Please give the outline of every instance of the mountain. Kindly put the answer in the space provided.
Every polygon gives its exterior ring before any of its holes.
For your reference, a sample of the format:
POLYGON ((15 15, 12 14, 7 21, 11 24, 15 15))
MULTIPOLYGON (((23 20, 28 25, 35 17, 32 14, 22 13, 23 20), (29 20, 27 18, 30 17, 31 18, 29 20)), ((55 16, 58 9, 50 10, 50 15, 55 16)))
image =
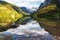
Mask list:
MULTIPOLYGON (((15 28, 11 25, 13 24, 16 25, 14 23, 19 24, 17 23, 21 24, 22 22, 30 17, 29 15, 31 15, 29 13, 25 12, 24 11, 19 8, 21 7, 18 7, 9 3, 4 1, 0 1, 0 31, 4 31, 10 28, 10 27, 13 28, 15 28), (3 16, 4 15, 6 16, 3 16), (18 22, 18 20, 19 20, 19 21, 18 22)), ((17 27, 18 26, 16 26, 16 27, 17 27)))
POLYGON ((52 0, 45 0, 45 2, 43 3, 41 3, 40 8, 42 8, 50 4, 52 0))
POLYGON ((25 7, 20 7, 22 10, 28 13, 32 14, 34 11, 30 9, 28 9, 25 7))
POLYGON ((51 4, 52 2, 53 4, 53 1, 57 2, 58 7, 60 7, 60 0, 45 0, 45 2, 43 3, 41 3, 40 8, 42 8, 46 6, 51 4))
POLYGON ((59 5, 60 6, 59 4, 60 2, 57 0, 54 1, 54 0, 49 1, 51 0, 46 0, 45 4, 44 2, 43 5, 41 5, 40 9, 36 12, 34 16, 35 16, 36 19, 40 24, 43 28, 55 36, 60 36, 60 15, 59 17, 60 13, 60 9, 59 5))
POLYGON ((4 1, 0 1, 0 31, 6 30, 7 29, 11 27, 9 27, 13 22, 14 24, 16 20, 17 21, 20 17, 20 19, 24 16, 22 14, 17 12, 14 8, 12 8, 13 5, 8 3, 4 1), (3 17, 3 15, 4 15, 4 16, 3 17), (12 19, 11 20, 11 18, 12 18, 12 19))

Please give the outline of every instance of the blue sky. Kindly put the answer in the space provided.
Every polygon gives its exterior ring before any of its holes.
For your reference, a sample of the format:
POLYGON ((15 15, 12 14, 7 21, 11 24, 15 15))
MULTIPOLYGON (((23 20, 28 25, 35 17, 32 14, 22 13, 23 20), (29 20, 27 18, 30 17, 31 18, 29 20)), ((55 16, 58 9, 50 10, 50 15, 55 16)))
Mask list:
POLYGON ((41 5, 40 4, 44 2, 46 0, 2 0, 8 2, 17 6, 22 7, 26 7, 34 10, 33 7, 36 8, 37 8, 41 5))

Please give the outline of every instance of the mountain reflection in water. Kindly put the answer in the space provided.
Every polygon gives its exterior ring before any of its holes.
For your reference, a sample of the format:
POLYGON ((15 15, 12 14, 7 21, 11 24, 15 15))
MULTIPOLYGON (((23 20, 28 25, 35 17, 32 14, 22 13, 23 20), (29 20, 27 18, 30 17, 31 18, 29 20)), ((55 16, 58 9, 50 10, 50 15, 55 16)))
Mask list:
MULTIPOLYGON (((38 22, 36 21, 31 21, 26 24, 24 25, 18 25, 20 26, 14 29, 12 28, 7 30, 3 32, 2 33, 2 34, 7 35, 12 35, 13 39, 16 40, 14 39, 19 40, 17 39, 21 40, 19 39, 26 40, 39 40, 37 39, 42 40, 57 40, 55 38, 42 28, 40 26, 38 22)), ((7 36, 7 38, 8 38, 8 37, 7 36)))

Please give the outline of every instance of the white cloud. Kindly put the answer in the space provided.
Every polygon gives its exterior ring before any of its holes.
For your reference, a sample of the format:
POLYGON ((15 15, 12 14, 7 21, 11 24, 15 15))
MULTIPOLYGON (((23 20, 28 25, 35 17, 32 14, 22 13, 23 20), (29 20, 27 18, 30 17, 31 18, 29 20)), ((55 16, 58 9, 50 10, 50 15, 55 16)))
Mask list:
POLYGON ((36 7, 37 9, 40 5, 40 4, 44 2, 46 0, 2 0, 7 2, 13 4, 20 7, 27 7, 27 8, 35 10, 31 7, 36 7))

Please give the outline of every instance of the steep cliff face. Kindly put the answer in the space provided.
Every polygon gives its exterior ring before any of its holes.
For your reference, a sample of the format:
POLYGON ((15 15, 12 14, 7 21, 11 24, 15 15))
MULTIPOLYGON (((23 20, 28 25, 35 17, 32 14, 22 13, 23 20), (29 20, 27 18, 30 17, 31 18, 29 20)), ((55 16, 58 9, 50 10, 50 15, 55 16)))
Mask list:
MULTIPOLYGON (((56 35, 60 36, 60 7, 59 3, 60 3, 58 0, 50 0, 52 1, 49 0, 50 2, 50 4, 46 5, 48 4, 45 5, 44 3, 45 6, 41 8, 36 12, 34 16, 36 20, 40 23, 40 25, 44 28, 49 32, 54 35, 56 35)), ((45 2, 47 3, 49 2, 45 2)), ((47 0, 46 0, 46 1, 47 1, 47 0)))
POLYGON ((44 4, 43 2, 42 4, 41 2, 40 9, 50 4, 51 3, 53 3, 51 1, 53 0, 45 0, 44 4))

